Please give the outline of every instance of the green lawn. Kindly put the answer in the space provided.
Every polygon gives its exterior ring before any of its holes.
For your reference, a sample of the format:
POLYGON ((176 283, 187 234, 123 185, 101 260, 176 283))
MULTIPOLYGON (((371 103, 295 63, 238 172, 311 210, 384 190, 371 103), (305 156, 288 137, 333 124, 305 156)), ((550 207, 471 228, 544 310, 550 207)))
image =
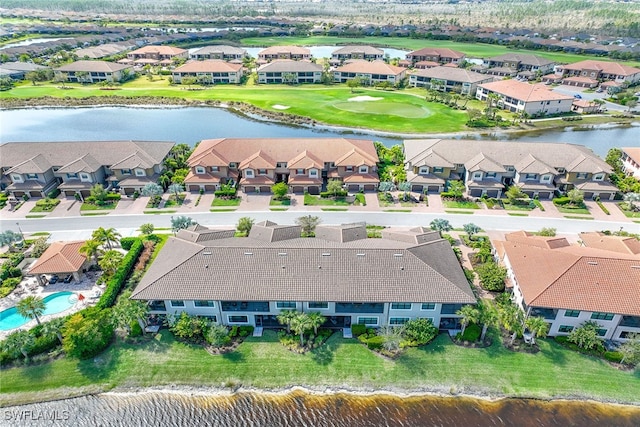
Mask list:
POLYGON ((534 209, 535 209, 536 205, 534 204, 517 204, 509 203, 507 200, 503 201, 503 206, 505 210, 516 211, 530 211, 534 209))
POLYGON ((60 203, 60 199, 43 199, 36 202, 36 205, 32 208, 30 212, 34 213, 45 212, 50 212, 54 210, 56 206, 60 203))
POLYGON ((625 216, 631 218, 640 218, 640 212, 634 212, 629 210, 623 209, 623 206, 626 205, 626 201, 625 203, 619 203, 617 204, 618 208, 622 211, 625 216))
POLYGON ((349 206, 350 204, 346 201, 344 197, 330 198, 323 198, 306 193, 305 192, 304 199, 304 205, 307 206, 349 206))
POLYGON ((229 199, 219 198, 217 198, 217 197, 213 199, 211 206, 214 207, 235 206, 239 206, 241 202, 240 198, 229 199))
POLYGON ((582 214, 589 215, 590 213, 587 207, 583 205, 585 207, 579 207, 571 208, 566 206, 561 206, 555 205, 559 212, 569 214, 582 214))
POLYGON ((276 200, 273 196, 270 201, 270 206, 290 206, 291 204, 291 200, 290 198, 286 198, 281 200, 276 200))
POLYGON ((80 208, 81 213, 82 212, 86 211, 107 210, 113 210, 117 206, 117 202, 107 203, 106 203, 102 205, 96 205, 91 203, 85 202, 83 202, 80 208))
POLYGON ((410 349, 394 361, 385 359, 370 351, 355 339, 344 339, 336 333, 319 349, 303 355, 290 352, 279 343, 274 332, 266 330, 263 338, 250 337, 233 353, 212 357, 201 347, 176 342, 166 330, 157 336, 139 345, 119 343, 94 359, 80 361, 64 358, 45 364, 4 370, 0 390, 0 405, 11 397, 6 393, 40 392, 54 388, 98 387, 108 389, 119 385, 133 387, 176 385, 276 388, 296 385, 371 388, 394 388, 406 390, 425 388, 536 397, 578 397, 635 402, 639 401, 640 374, 616 370, 601 360, 581 355, 563 348, 552 341, 540 340, 541 351, 535 355, 510 352, 497 343, 486 349, 469 349, 453 345, 446 335, 439 335, 434 342, 423 348, 410 349))
POLYGON ((481 208, 479 206, 476 202, 472 201, 443 201, 443 206, 446 208, 459 209, 477 209, 481 208))
POLYGON ((179 196, 176 200, 176 196, 172 194, 168 198, 165 202, 164 208, 179 206, 183 204, 186 197, 184 194, 179 195, 179 196))

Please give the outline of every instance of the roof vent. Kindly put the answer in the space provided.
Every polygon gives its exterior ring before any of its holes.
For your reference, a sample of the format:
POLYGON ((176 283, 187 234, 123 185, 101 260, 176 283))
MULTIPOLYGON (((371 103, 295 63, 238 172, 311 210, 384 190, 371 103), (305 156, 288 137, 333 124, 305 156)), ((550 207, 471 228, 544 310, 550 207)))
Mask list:
POLYGON ((322 256, 331 256, 331 253, 325 252, 326 253, 322 253, 322 256))
POLYGON ((201 253, 204 255, 212 255, 212 252, 208 251, 204 252, 201 253))
POLYGON ((396 253, 395 252, 394 257, 403 257, 403 253, 396 253))
POLYGON ((367 254, 363 253, 357 253, 356 256, 361 257, 363 257, 367 254))
POLYGON ((287 253, 285 252, 282 252, 278 253, 278 256, 287 256, 287 253))
POLYGON ((285 269, 285 266, 283 265, 280 267, 283 269, 285 269))
POLYGON ((598 263, 593 261, 588 261, 587 264, 592 265, 598 265, 598 263))
POLYGON ((210 267, 207 265, 204 266, 206 270, 207 269, 210 267))
POLYGON ((632 265, 631 268, 640 269, 640 265, 632 265))
POLYGON ((401 265, 400 270, 404 270, 404 266, 402 266, 401 265))
POLYGON ((244 252, 244 255, 253 255, 253 253, 251 252, 244 252))

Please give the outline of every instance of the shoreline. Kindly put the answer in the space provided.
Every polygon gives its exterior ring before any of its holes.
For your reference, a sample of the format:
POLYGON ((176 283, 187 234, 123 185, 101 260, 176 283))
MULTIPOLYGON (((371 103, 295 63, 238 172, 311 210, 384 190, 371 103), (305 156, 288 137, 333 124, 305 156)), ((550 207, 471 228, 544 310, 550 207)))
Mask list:
POLYGON ((577 130, 588 130, 592 128, 610 128, 635 126, 640 124, 640 120, 636 116, 629 122, 597 123, 578 124, 574 122, 568 122, 560 126, 536 129, 524 129, 520 127, 511 129, 497 128, 489 128, 471 129, 453 132, 427 133, 400 133, 364 128, 340 126, 323 123, 308 117, 289 114, 283 111, 269 111, 244 102, 222 102, 218 100, 192 100, 180 98, 148 96, 140 97, 112 96, 94 96, 83 98, 58 98, 46 96, 35 98, 11 98, 8 103, 4 100, 0 100, 0 110, 94 108, 112 107, 117 108, 176 109, 185 108, 216 108, 225 109, 244 118, 261 122, 276 123, 280 125, 303 128, 338 132, 347 135, 379 136, 397 140, 416 138, 470 138, 475 135, 490 136, 512 135, 563 130, 570 128, 577 130))
POLYGON ((392 386, 380 389, 345 386, 318 386, 298 385, 270 388, 260 388, 248 386, 226 387, 191 385, 173 385, 157 386, 116 386, 111 389, 102 389, 98 386, 75 389, 53 389, 44 391, 6 394, 0 394, 0 408, 8 408, 48 402, 64 401, 89 396, 112 396, 131 397, 145 395, 173 395, 189 397, 231 397, 244 394, 252 394, 272 397, 303 394, 312 396, 327 397, 341 395, 360 397, 387 397, 401 399, 425 398, 460 399, 473 400, 485 403, 498 403, 509 400, 525 400, 546 403, 564 402, 570 404, 593 404, 640 410, 640 401, 632 402, 623 402, 584 396, 569 396, 547 397, 503 394, 477 390, 465 390, 457 391, 451 386, 447 392, 446 386, 424 387, 411 390, 398 389, 392 386), (28 399, 31 394, 38 395, 40 399, 28 399), (65 392, 69 394, 59 395, 65 392))

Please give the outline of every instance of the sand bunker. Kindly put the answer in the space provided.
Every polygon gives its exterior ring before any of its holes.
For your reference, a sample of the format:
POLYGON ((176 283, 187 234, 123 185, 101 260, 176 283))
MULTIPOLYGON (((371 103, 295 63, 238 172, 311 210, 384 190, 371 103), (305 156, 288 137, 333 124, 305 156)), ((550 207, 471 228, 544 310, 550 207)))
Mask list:
POLYGON ((356 96, 358 97, 353 97, 348 99, 348 101, 353 102, 361 102, 372 101, 376 101, 384 99, 385 98, 380 97, 362 96, 356 96))
POLYGON ((290 106, 280 105, 281 104, 276 104, 271 107, 278 110, 285 110, 290 108, 290 106))

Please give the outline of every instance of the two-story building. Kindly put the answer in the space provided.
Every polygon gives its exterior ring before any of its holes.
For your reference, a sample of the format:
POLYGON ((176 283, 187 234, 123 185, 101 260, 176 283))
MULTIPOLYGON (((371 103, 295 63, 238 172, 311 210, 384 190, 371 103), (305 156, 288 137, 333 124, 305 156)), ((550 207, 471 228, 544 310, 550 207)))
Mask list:
POLYGON ((362 46, 356 45, 354 46, 344 46, 332 52, 330 63, 333 65, 337 65, 349 60, 364 60, 371 61, 384 59, 384 50, 370 46, 362 46))
POLYGON ((104 61, 80 60, 59 67, 54 70, 54 75, 57 80, 63 80, 68 82, 81 83, 97 83, 105 81, 114 83, 123 81, 126 77, 128 73, 132 73, 132 65, 122 64, 104 61))
POLYGON ((434 62, 440 64, 460 64, 465 58, 465 53, 446 48, 424 48, 408 53, 406 56, 406 60, 412 65, 418 62, 425 62, 423 61, 434 62))
POLYGON ((437 66, 432 68, 417 69, 412 72, 409 77, 409 85, 416 87, 425 87, 431 89, 447 92, 453 91, 465 95, 475 95, 478 85, 484 83, 494 81, 493 77, 460 68, 437 66))
POLYGON ((483 72, 492 75, 503 77, 509 76, 510 77, 520 76, 529 79, 552 72, 554 68, 555 62, 539 56, 535 55, 516 53, 507 53, 502 55, 491 57, 483 61, 483 72))
POLYGON ((286 182, 292 191, 298 193, 307 192, 317 195, 331 178, 341 180, 348 191, 376 191, 379 181, 377 170, 378 157, 372 141, 366 140, 339 138, 278 139, 270 138, 254 138, 248 139, 224 138, 201 141, 188 159, 190 171, 185 180, 187 191, 213 191, 228 183, 239 184, 242 191, 248 193, 257 192, 270 193, 272 185, 278 182, 286 182))
POLYGON ((579 62, 570 64, 557 66, 555 70, 555 74, 562 77, 562 83, 568 85, 587 87, 596 87, 600 82, 609 81, 621 84, 634 84, 640 82, 640 69, 615 62, 591 60, 585 60, 579 62))
POLYGON ((274 60, 283 59, 299 61, 300 60, 311 60, 312 56, 310 50, 306 48, 297 46, 272 46, 262 50, 258 54, 258 62, 269 62, 274 60))
POLYGON ((365 224, 350 224, 339 226, 317 226, 314 238, 301 238, 300 226, 279 225, 266 221, 253 225, 248 238, 233 237, 234 230, 215 231, 198 225, 182 231, 169 239, 132 294, 132 299, 148 301, 152 315, 177 315, 183 312, 206 317, 217 323, 225 325, 250 325, 267 328, 281 328, 276 316, 284 310, 322 313, 326 319, 323 326, 331 328, 348 328, 354 324, 363 324, 373 327, 404 324, 411 319, 429 318, 439 329, 454 333, 460 329, 460 317, 456 313, 463 305, 476 303, 476 299, 448 242, 440 237, 439 233, 419 228, 408 231, 384 230, 382 239, 368 239, 365 224))
POLYGON ((374 85, 378 83, 388 83, 392 85, 397 85, 406 76, 406 69, 388 64, 380 60, 371 61, 361 60, 352 60, 337 68, 334 72, 334 82, 345 83, 356 78, 360 79, 364 85, 374 85))
POLYGON ((640 147, 625 147, 621 149, 622 153, 622 169, 626 175, 635 177, 635 178, 640 180, 640 147))
POLYGON ((150 46, 145 46, 128 53, 126 61, 131 64, 139 66, 150 65, 172 65, 173 61, 178 58, 187 60, 189 56, 189 51, 178 47, 162 45, 148 45, 150 46))
POLYGON ((529 143, 525 142, 429 139, 431 140, 405 140, 403 144, 407 174, 407 180, 411 185, 411 190, 415 192, 442 192, 446 187, 447 181, 458 180, 465 182, 467 194, 472 197, 500 197, 505 189, 512 185, 518 185, 527 196, 548 199, 553 198, 555 192, 566 191, 575 188, 582 190, 586 199, 598 197, 603 200, 612 200, 617 189, 607 178, 612 171, 609 165, 587 148, 579 145, 556 143, 529 143))
POLYGON ((237 64, 228 62, 221 60, 202 60, 188 62, 181 66, 176 68, 172 72, 172 78, 174 83, 182 84, 184 79, 195 79, 197 83, 208 84, 237 84, 241 83, 243 72, 243 67, 241 63, 237 64))
POLYGON ((259 67, 257 71, 258 75, 258 83, 267 84, 289 84, 312 83, 320 83, 322 79, 323 66, 307 61, 301 61, 285 59, 274 60, 259 67))
POLYGON ((173 146, 174 142, 134 141, 97 141, 95 142, 11 142, 0 145, 0 167, 4 176, 11 182, 6 189, 16 198, 26 195, 33 197, 45 197, 53 190, 57 188, 66 196, 80 195, 89 197, 91 188, 96 184, 103 184, 105 188, 118 189, 124 194, 131 194, 142 189, 147 183, 156 182, 163 169, 163 162, 173 146))
POLYGON ((196 50, 189 54, 189 58, 195 60, 210 60, 237 61, 241 63, 244 58, 248 57, 248 53, 245 49, 233 46, 223 45, 214 45, 212 46, 206 46, 196 50))
POLYGON ((590 233, 581 236, 588 247, 570 245, 565 238, 533 236, 524 231, 506 234, 504 241, 493 241, 500 261, 506 268, 513 301, 523 310, 526 316, 542 316, 549 324, 549 336, 567 335, 586 321, 594 321, 599 324, 598 335, 604 339, 623 341, 632 333, 640 333, 640 241, 625 243, 628 238, 590 233), (626 247, 626 251, 616 250, 622 246, 626 247))
POLYGON ((494 106, 515 113, 526 114, 530 117, 541 116, 566 113, 571 112, 574 99, 572 96, 560 94, 549 89, 544 84, 531 84, 514 80, 503 80, 493 82, 480 84, 477 89, 476 94, 476 99, 486 102, 491 94, 498 96, 494 106))

